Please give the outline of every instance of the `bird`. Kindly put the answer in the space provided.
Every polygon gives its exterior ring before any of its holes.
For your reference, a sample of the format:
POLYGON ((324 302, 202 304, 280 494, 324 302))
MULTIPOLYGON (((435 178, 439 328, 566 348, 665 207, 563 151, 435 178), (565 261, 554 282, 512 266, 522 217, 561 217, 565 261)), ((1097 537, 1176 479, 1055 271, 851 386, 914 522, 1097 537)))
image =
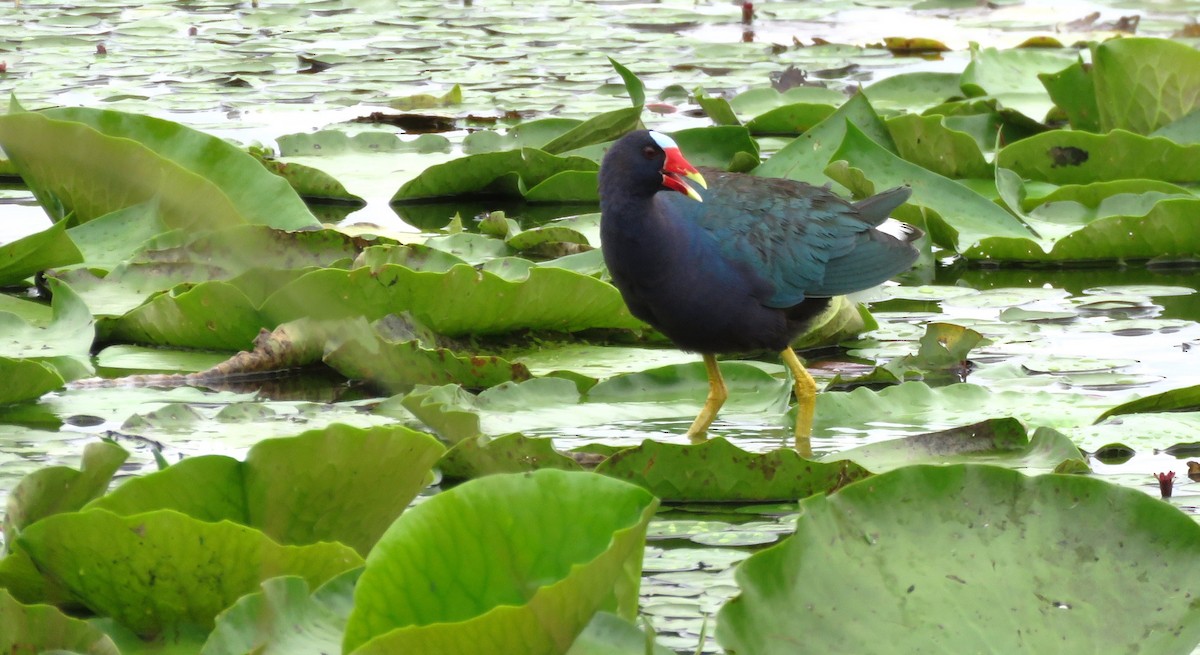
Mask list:
POLYGON ((904 185, 855 202, 847 201, 828 188, 797 181, 698 168, 689 163, 674 140, 660 132, 642 129, 629 132, 613 143, 603 157, 598 175, 601 214, 600 245, 609 276, 632 314, 659 331, 681 349, 702 355, 710 387, 704 406, 686 433, 692 443, 701 443, 729 393, 717 365, 716 355, 776 351, 791 373, 798 409, 794 432, 796 450, 809 455, 817 386, 790 345, 831 302, 832 298, 872 288, 909 269, 919 256, 914 244, 921 231, 897 221, 899 236, 878 229, 912 192, 904 185))

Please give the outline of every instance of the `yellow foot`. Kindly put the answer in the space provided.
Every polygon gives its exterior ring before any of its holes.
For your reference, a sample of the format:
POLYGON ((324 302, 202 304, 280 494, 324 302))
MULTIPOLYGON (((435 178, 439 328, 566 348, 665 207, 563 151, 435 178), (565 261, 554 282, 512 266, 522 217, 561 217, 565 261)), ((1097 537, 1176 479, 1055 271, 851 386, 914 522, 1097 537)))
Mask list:
POLYGON ((806 458, 812 455, 811 441, 817 388, 814 380, 805 368, 793 350, 789 346, 781 354, 784 363, 792 373, 794 384, 794 392, 797 402, 797 415, 794 433, 796 450, 806 458))
POLYGON ((720 370, 714 355, 704 353, 703 357, 710 387, 705 403, 701 411, 687 431, 687 436, 692 444, 701 443, 707 439, 707 431, 728 396, 727 388, 721 375, 720 370))

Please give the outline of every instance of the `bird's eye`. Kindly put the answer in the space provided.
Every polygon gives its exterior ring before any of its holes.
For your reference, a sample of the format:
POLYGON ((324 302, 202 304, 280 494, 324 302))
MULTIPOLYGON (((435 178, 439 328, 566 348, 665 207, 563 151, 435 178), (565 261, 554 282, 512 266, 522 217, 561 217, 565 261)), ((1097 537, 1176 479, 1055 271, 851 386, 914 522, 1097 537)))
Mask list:
POLYGON ((645 146, 642 151, 643 156, 647 159, 653 159, 657 157, 658 153, 657 149, 651 146, 645 146))

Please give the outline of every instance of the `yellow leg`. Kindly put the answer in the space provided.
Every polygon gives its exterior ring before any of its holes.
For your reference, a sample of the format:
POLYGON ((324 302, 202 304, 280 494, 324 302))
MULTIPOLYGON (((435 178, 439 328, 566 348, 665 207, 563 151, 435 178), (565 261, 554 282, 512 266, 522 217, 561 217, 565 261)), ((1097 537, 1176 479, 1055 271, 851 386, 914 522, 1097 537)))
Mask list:
POLYGON ((710 389, 703 408, 693 423, 689 428, 687 434, 692 443, 699 443, 705 441, 707 430, 716 417, 717 413, 727 398, 728 392, 719 369, 715 356, 710 354, 704 354, 703 358, 706 368, 710 389))
POLYGON ((797 415, 795 427, 795 448, 803 457, 811 457, 812 453, 811 444, 811 439, 817 389, 815 381, 802 364, 793 350, 789 347, 781 352, 783 362, 791 372, 794 380, 794 391, 797 402, 797 415))

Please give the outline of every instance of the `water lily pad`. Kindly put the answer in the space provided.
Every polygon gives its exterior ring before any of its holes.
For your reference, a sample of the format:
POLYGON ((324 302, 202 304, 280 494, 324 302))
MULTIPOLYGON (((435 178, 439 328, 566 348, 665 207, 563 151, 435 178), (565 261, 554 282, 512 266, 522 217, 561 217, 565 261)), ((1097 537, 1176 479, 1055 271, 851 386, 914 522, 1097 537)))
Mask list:
MULTIPOLYGON (((88 308, 71 288, 60 281, 51 279, 48 284, 53 293, 51 322, 45 327, 35 327, 13 314, 0 311, 0 353, 0 357, 38 362, 48 365, 65 380, 73 380, 91 374, 90 351, 95 334, 94 321, 88 308)), ((30 370, 45 382, 44 375, 30 370)), ((14 385, 8 393, 13 394, 18 389, 14 385)))
POLYGON ((64 585, 72 595, 94 612, 107 615, 146 637, 183 624, 211 628, 215 616, 244 594, 252 592, 262 580, 281 575, 299 575, 315 586, 343 571, 360 566, 363 561, 350 547, 328 542, 303 546, 281 546, 257 530, 229 522, 206 523, 167 509, 130 516, 119 516, 105 510, 57 514, 29 526, 16 541, 46 578, 64 585))
POLYGON ((407 646, 449 653, 470 653, 486 642, 502 651, 535 654, 565 652, 597 610, 608 610, 630 620, 636 611, 640 565, 646 527, 658 502, 638 487, 593 474, 543 470, 528 474, 498 475, 474 480, 436 496, 412 509, 393 525, 372 553, 355 593, 355 606, 346 630, 343 651, 358 653, 398 652, 407 646), (566 520, 572 527, 566 534, 554 527, 566 520), (398 578, 408 581, 403 587, 393 583, 398 578), (587 521, 569 520, 586 514, 587 521), (488 544, 483 551, 471 544, 488 544))
POLYGON ((8 286, 21 281, 35 273, 50 268, 82 262, 84 257, 67 233, 65 221, 58 221, 45 230, 0 246, 0 285, 8 286))
POLYGON ((1148 134, 1197 109, 1197 95, 1200 91, 1200 76, 1196 72, 1200 64, 1200 53, 1188 45, 1163 39, 1127 38, 1092 45, 1093 77, 1098 105, 1101 130, 1107 132, 1118 128, 1141 134, 1148 134))
POLYGON ((792 179, 819 185, 828 182, 825 169, 847 133, 847 125, 855 125, 871 140, 894 152, 895 146, 885 125, 862 93, 852 97, 822 122, 781 149, 753 171, 755 175, 792 179))
POLYGON ((1015 171, 1023 177, 1060 184, 1083 184, 1127 178, 1160 180, 1179 184, 1200 181, 1200 145, 1182 145, 1162 137, 1148 137, 1118 129, 1104 134, 1094 134, 1080 131, 1056 130, 1033 136, 1004 147, 997 155, 997 166, 1015 171))
POLYGON ((960 74, 939 72, 909 72, 890 76, 867 86, 862 90, 873 106, 882 111, 904 111, 909 113, 918 114, 929 108, 956 97, 961 97, 960 74))
POLYGON ((273 578, 262 582, 260 591, 244 596, 217 617, 215 626, 199 655, 230 655, 253 652, 269 655, 319 655, 339 651, 342 636, 352 605, 353 587, 363 569, 353 569, 333 578, 313 592, 304 578, 295 576, 273 578))
POLYGON ((637 484, 665 501, 680 502, 776 501, 803 498, 816 493, 828 493, 869 474, 865 469, 846 461, 821 463, 804 460, 795 450, 784 448, 761 454, 749 453, 718 437, 697 445, 677 445, 646 440, 639 446, 619 451, 598 466, 596 472, 637 484))
POLYGON ((595 172, 599 167, 594 161, 580 157, 559 157, 537 149, 523 148, 516 150, 471 155, 428 168, 416 178, 403 185, 392 198, 393 203, 477 194, 499 194, 522 198, 527 190, 535 187, 557 173, 568 171, 595 172))
POLYGON ((572 644, 566 655, 670 655, 674 652, 655 642, 650 645, 652 638, 632 623, 627 620, 609 612, 598 612, 572 644))
POLYGON ((860 195, 866 195, 904 184, 912 186, 913 194, 908 203, 933 209, 940 219, 936 225, 930 224, 930 234, 939 245, 959 251, 966 251, 985 237, 1004 236, 1027 238, 1033 235, 1019 220, 995 204, 966 187, 933 172, 892 155, 853 125, 848 125, 841 146, 832 157, 834 161, 825 172, 860 195))
POLYGON ((161 218, 170 226, 223 225, 251 222, 289 229, 315 225, 315 219, 285 181, 264 170, 253 158, 225 141, 169 121, 134 114, 85 108, 59 108, 37 113, 19 112, 0 116, 0 143, 22 172, 44 208, 58 219, 71 212, 73 221, 81 222, 158 197, 161 218))
POLYGON ((1014 110, 1035 121, 1042 122, 1053 105, 1049 95, 1038 77, 1038 73, 1053 73, 1061 70, 1072 64, 1076 58, 1057 51, 1037 49, 1020 49, 973 48, 972 60, 962 74, 962 88, 969 97, 989 96, 997 99, 1004 108, 1014 110))
POLYGON ((9 358, 0 356, 0 405, 16 403, 37 399, 46 393, 62 387, 65 383, 61 374, 50 364, 34 360, 9 358))
POLYGON ((56 608, 46 605, 21 605, 5 589, 0 588, 0 646, 3 652, 18 655, 29 653, 71 652, 83 655, 119 655, 119 651, 110 638, 84 621, 65 615, 56 608))
POLYGON ((724 607, 719 616, 718 638, 728 651, 766 655, 794 652, 798 640, 816 649, 908 653, 932 647, 957 652, 1002 650, 1006 652, 1058 651, 1064 642, 1086 651, 1133 650, 1188 654, 1200 639, 1200 609, 1191 606, 1189 580, 1200 574, 1200 528, 1184 513, 1145 494, 1088 477, 1051 475, 1030 478, 1006 469, 976 465, 904 467, 848 487, 837 494, 805 499, 794 537, 747 560, 736 572, 742 594, 724 607), (1108 620, 1119 611, 1122 621, 1108 620), (1120 564, 1137 560, 1137 568, 1120 564), (998 609, 1007 619, 997 622, 998 609))
POLYGON ((848 460, 878 473, 914 464, 986 463, 1039 472, 1053 472, 1066 464, 1065 471, 1080 472, 1088 470, 1084 455, 1065 435, 1049 428, 1040 428, 1030 437, 1020 422, 1010 418, 1002 418, 940 431, 864 445, 827 455, 824 459, 848 460))
POLYGON ((126 516, 157 509, 173 509, 205 521, 227 520, 258 528, 282 544, 305 544, 337 540, 365 553, 425 485, 429 469, 445 449, 430 436, 398 426, 365 430, 343 425, 333 425, 323 430, 312 430, 295 437, 260 440, 250 451, 243 462, 217 455, 188 458, 161 471, 129 480, 107 495, 92 502, 87 509, 100 508, 126 516))
POLYGON ((581 470, 581 466, 572 458, 555 450, 553 440, 547 437, 537 438, 526 437, 518 432, 493 438, 481 437, 462 439, 444 454, 437 464, 445 479, 470 479, 498 473, 514 473, 549 468, 565 470, 581 470))
POLYGON ((53 466, 40 469, 22 478, 8 497, 4 517, 4 536, 7 543, 13 543, 22 530, 39 520, 59 513, 77 511, 87 503, 105 492, 113 476, 128 456, 127 451, 109 440, 90 443, 85 447, 79 469, 62 466, 53 466))
POLYGON ((319 317, 328 319, 346 316, 366 316, 370 321, 389 313, 408 311, 421 323, 444 335, 493 334, 522 329, 573 331, 596 327, 633 328, 643 325, 629 314, 615 288, 594 278, 558 268, 536 267, 530 270, 528 278, 519 282, 509 281, 466 265, 455 266, 445 273, 420 272, 394 265, 385 265, 376 269, 361 268, 350 271, 327 269, 314 271, 279 289, 262 305, 261 313, 273 322, 281 323, 311 314, 313 298, 323 298, 319 317))
POLYGON ((915 114, 906 114, 888 120, 887 125, 901 158, 948 178, 986 178, 992 175, 993 167, 986 161, 978 144, 970 134, 949 128, 943 116, 919 116, 915 114))

